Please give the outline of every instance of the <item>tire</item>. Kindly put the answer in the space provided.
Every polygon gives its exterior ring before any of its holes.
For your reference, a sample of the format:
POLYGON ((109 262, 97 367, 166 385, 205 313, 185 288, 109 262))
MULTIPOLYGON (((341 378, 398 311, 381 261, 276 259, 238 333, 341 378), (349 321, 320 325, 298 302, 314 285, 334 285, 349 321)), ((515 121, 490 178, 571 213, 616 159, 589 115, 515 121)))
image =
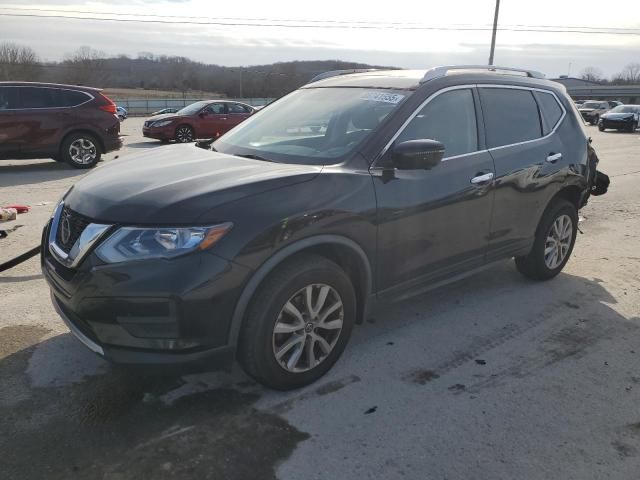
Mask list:
POLYGON ((100 160, 101 156, 100 145, 96 137, 88 133, 81 132, 77 133, 73 133, 67 136, 62 143, 59 158, 75 168, 82 169, 86 169, 93 168, 100 160))
POLYGON ((246 373, 265 386, 279 390, 288 390, 302 387, 312 383, 321 377, 334 365, 345 348, 350 336, 356 316, 356 299, 353 286, 348 276, 339 266, 321 256, 301 254, 278 267, 265 279, 252 298, 241 330, 238 358, 246 373), (312 309, 306 309, 305 298, 311 287, 312 309), (318 306, 323 289, 326 293, 322 305, 318 306), (331 312, 329 311, 341 302, 341 307, 331 312), (318 310, 316 316, 310 314, 310 310, 318 310), (276 324, 283 332, 275 333, 276 324), (332 325, 326 329, 318 325, 332 325), (318 341, 317 337, 322 337, 325 343, 318 341), (328 314, 323 323, 321 317, 328 314))
POLYGON ((175 136, 175 141, 179 143, 189 143, 194 141, 194 132, 192 128, 188 125, 180 125, 176 127, 175 136))
POLYGON ((637 124, 635 123, 633 123, 627 127, 626 131, 630 133, 632 133, 636 130, 637 126, 637 124))
POLYGON ((517 257, 515 261, 518 271, 525 276, 534 280, 548 280, 558 275, 570 258, 575 243, 578 221, 578 213, 575 205, 564 199, 557 199, 552 201, 543 215, 537 228, 533 247, 527 256, 517 257), (562 231, 562 224, 557 224, 562 220, 569 219, 571 223, 566 229, 566 238, 563 231, 559 237, 564 241, 554 243, 549 241, 549 237, 555 237, 554 225, 559 226, 562 231), (545 259, 545 249, 556 245, 556 257, 557 263, 553 262, 553 250, 545 259))
POLYGON ((600 123, 599 125, 598 123, 598 127, 599 131, 603 132, 604 130, 605 132, 605 128, 604 125, 600 123))

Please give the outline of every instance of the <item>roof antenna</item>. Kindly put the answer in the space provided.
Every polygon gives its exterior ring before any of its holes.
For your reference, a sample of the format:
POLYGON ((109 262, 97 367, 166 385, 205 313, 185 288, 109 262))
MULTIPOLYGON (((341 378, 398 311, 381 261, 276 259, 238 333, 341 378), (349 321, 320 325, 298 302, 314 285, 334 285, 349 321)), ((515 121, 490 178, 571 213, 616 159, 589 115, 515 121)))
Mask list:
POLYGON ((494 55, 496 36, 498 20, 499 12, 500 0, 496 0, 496 4, 494 18, 492 34, 492 39, 491 43, 489 60, 488 65, 494 65, 494 55))

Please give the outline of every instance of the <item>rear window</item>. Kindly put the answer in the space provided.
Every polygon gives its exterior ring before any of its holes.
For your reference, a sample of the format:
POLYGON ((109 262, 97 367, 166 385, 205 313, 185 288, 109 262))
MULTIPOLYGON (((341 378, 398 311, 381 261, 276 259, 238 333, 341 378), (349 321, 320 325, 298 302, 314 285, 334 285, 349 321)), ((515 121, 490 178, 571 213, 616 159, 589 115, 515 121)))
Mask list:
POLYGON ((562 117, 563 111, 555 97, 551 94, 537 91, 533 93, 538 102, 542 116, 543 130, 544 135, 546 135, 552 131, 558 123, 562 117))
POLYGON ((540 138, 542 134, 541 123, 537 104, 531 91, 518 89, 490 88, 479 88, 485 122, 487 143, 488 148, 492 148, 540 138))
POLYGON ((242 105, 238 104, 229 103, 228 105, 227 103, 229 113, 244 114, 250 113, 250 109, 242 105))

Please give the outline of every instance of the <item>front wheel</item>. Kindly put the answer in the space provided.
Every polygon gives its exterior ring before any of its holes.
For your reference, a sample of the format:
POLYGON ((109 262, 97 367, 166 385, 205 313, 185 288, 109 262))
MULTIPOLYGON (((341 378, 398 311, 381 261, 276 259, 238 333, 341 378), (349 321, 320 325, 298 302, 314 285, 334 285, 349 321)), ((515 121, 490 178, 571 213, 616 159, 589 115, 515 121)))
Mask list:
POLYGON ((315 255, 299 255, 276 269, 264 282, 253 297, 241 333, 239 348, 239 359, 246 372, 262 384, 278 390, 287 390, 302 387, 315 381, 326 373, 336 362, 347 345, 355 319, 356 305, 354 289, 349 278, 339 266, 323 257, 315 255))
POLYGON ((100 161, 101 153, 98 142, 93 135, 86 133, 75 133, 66 137, 61 147, 60 158, 75 168, 82 169, 86 169, 94 167, 100 161))
POLYGON ((569 259, 575 242, 578 222, 578 214, 575 205, 564 199, 558 199, 553 201, 544 214, 537 229, 533 247, 527 256, 517 257, 515 260, 518 271, 527 277, 536 280, 548 280, 559 274, 569 259))
POLYGON ((193 130, 190 126, 186 125, 181 125, 176 128, 175 136, 175 140, 180 143, 188 143, 194 141, 194 134, 193 130))

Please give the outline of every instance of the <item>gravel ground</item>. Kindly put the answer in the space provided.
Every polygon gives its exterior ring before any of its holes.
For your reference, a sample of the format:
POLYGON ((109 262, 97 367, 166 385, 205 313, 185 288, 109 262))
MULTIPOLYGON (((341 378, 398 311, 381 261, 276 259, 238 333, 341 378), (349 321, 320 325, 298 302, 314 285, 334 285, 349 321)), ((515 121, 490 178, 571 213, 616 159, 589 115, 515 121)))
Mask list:
MULTIPOLYGON (((348 349, 333 371, 315 385, 290 393, 268 392, 247 379, 240 371, 160 378, 110 367, 75 340, 52 309, 36 258, 0 275, 0 476, 4 479, 135 479, 140 478, 309 479, 566 479, 637 479, 640 468, 640 228, 640 134, 601 133, 589 126, 603 169, 613 178, 610 192, 587 205, 575 251, 563 274, 547 284, 527 281, 507 262, 468 279, 411 300, 380 308, 363 326, 356 328, 348 349)), ((49 160, 35 161, 0 161, 0 203, 32 204, 33 210, 12 223, 21 227, 0 242, 0 262, 39 244, 41 229, 60 195, 85 173, 49 160)), ((105 162, 147 148, 162 148, 161 143, 141 138, 141 119, 124 121, 125 149, 105 156, 105 162)))

